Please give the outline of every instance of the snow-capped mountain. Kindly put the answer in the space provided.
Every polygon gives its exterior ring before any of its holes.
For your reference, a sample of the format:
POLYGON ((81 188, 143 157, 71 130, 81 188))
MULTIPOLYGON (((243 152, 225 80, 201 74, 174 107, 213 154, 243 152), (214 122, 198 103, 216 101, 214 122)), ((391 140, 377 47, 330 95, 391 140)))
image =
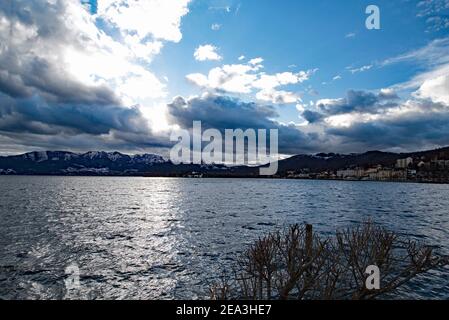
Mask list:
POLYGON ((161 156, 153 154, 132 155, 128 155, 117 152, 113 152, 93 151, 85 153, 77 153, 62 151, 38 151, 15 156, 0 157, 0 174, 18 173, 19 174, 63 174, 90 173, 99 174, 130 173, 147 172, 149 167, 168 163, 161 156))

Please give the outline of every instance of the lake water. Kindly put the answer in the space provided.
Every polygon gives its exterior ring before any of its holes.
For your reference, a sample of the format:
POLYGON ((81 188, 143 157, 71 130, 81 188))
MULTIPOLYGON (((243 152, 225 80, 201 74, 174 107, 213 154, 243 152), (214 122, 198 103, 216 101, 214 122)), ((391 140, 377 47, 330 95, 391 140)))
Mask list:
MULTIPOLYGON (((233 259, 250 243, 261 235, 292 223, 311 223, 321 234, 328 234, 336 229, 361 222, 369 217, 392 230, 440 247, 441 252, 449 255, 449 185, 293 180, 207 179, 174 179, 111 177, 26 177, 0 176, 0 299, 55 299, 68 298, 65 291, 66 267, 75 263, 80 269, 80 298, 97 299, 191 299, 207 297, 209 284, 225 268, 233 264, 233 259)), ((401 298, 449 299, 449 270, 423 275, 402 292, 401 298)))

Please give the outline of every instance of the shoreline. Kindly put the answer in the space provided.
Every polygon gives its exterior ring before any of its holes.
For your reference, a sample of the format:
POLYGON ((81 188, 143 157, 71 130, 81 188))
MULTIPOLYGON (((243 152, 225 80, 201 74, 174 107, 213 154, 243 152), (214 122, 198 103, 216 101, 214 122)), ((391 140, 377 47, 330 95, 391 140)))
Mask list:
POLYGON ((352 182, 368 182, 391 183, 427 184, 449 185, 449 181, 445 182, 435 181, 423 181, 401 180, 380 180, 358 179, 338 179, 298 178, 279 177, 261 176, 215 176, 193 177, 162 175, 147 175, 143 174, 129 175, 112 174, 108 175, 94 175, 90 174, 82 175, 43 174, 42 174, 10 174, 6 175, 0 175, 0 177, 74 177, 104 177, 139 178, 159 178, 182 179, 192 179, 196 180, 201 179, 245 179, 252 180, 256 179, 267 180, 289 180, 312 181, 329 181, 352 182))

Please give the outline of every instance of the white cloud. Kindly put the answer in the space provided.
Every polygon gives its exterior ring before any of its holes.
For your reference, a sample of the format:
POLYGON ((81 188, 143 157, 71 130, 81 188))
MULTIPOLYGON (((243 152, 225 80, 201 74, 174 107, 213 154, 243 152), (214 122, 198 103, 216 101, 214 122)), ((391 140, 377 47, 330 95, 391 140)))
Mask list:
POLYGON ((287 85, 301 83, 309 79, 310 74, 313 73, 310 71, 306 72, 302 71, 298 73, 287 72, 279 73, 272 75, 268 75, 261 72, 259 79, 253 83, 253 87, 264 90, 268 90, 273 89, 277 87, 287 85))
POLYGON ((426 22, 429 26, 427 31, 438 31, 443 30, 449 28, 449 18, 447 14, 449 9, 449 0, 435 0, 431 1, 429 0, 427 1, 419 1, 417 4, 418 13, 417 16, 421 17, 426 19, 426 22))
POLYGON ((333 81, 341 80, 343 78, 339 75, 337 75, 333 77, 333 81))
POLYGON ((219 11, 223 11, 227 13, 230 13, 231 11, 231 6, 211 6, 210 5, 209 10, 219 11))
POLYGON ((214 68, 210 70, 208 76, 198 73, 187 75, 187 80, 200 87, 208 89, 223 91, 234 93, 250 93, 252 89, 252 83, 257 79, 257 75, 250 72, 257 70, 257 66, 252 66, 240 64, 235 64, 233 65, 225 65, 221 67, 214 68))
POLYGON ((251 59, 249 62, 250 65, 257 65, 261 64, 264 60, 263 58, 259 57, 257 58, 251 59))
POLYGON ((114 0, 102 0, 98 2, 98 16, 117 28, 124 34, 136 34, 141 40, 148 36, 151 36, 156 39, 178 42, 183 38, 180 29, 181 18, 189 12, 188 7, 190 0, 173 0, 169 1, 165 0, 147 0, 143 1, 133 0, 124 1, 114 0))
POLYGON ((405 62, 416 62, 424 64, 429 66, 433 66, 438 65, 449 62, 449 57, 448 53, 449 45, 449 37, 438 39, 432 41, 425 46, 397 56, 384 60, 381 64, 381 66, 385 66, 398 63, 405 62))
POLYGON ((218 48, 212 45, 208 44, 204 45, 200 45, 196 50, 195 49, 194 56, 197 61, 208 61, 206 60, 214 61, 218 61, 222 59, 222 58, 217 52, 218 48))
POLYGON ((352 32, 347 34, 346 33, 345 38, 354 38, 356 35, 356 33, 352 32))
POLYGON ((133 76, 127 78, 120 83, 117 87, 117 92, 121 93, 123 97, 127 99, 127 104, 132 105, 136 99, 146 99, 148 98, 153 99, 162 98, 166 96, 165 91, 165 84, 161 83, 159 79, 151 73, 147 73, 137 74, 133 76))
POLYGON ((244 60, 246 57, 243 55, 242 55, 237 59, 240 61, 244 60))
POLYGON ((299 111, 301 113, 305 111, 306 110, 306 106, 304 104, 300 103, 296 104, 296 106, 297 111, 299 111))
POLYGON ((372 69, 373 65, 364 65, 364 66, 357 68, 348 68, 349 71, 353 74, 367 71, 371 69, 372 69))
POLYGON ((428 98, 435 102, 446 103, 449 107, 449 73, 435 78, 425 80, 416 93, 416 96, 423 98, 428 98))
POLYGON ((186 76, 186 79, 190 82, 198 86, 203 88, 207 88, 211 87, 210 85, 209 78, 206 76, 200 73, 194 73, 186 76))
POLYGON ((349 128, 356 125, 373 123, 401 121, 401 119, 406 121, 412 117, 418 118, 421 116, 427 116, 433 114, 440 114, 443 116, 447 115, 447 108, 446 110, 440 106, 436 106, 431 104, 427 104, 420 100, 411 99, 402 102, 384 110, 383 112, 374 114, 370 113, 357 112, 334 115, 325 118, 324 120, 327 125, 331 127, 340 127, 349 128))
POLYGON ((272 90, 263 90, 259 91, 256 95, 256 98, 261 101, 270 102, 274 104, 287 104, 296 103, 301 101, 301 97, 297 94, 287 91, 279 90, 270 89, 272 90))
POLYGON ((215 23, 211 25, 211 29, 214 31, 217 31, 221 29, 221 25, 217 23, 215 23))
POLYGON ((268 74, 260 71, 263 67, 260 63, 264 62, 262 58, 251 59, 247 64, 239 64, 225 65, 214 68, 206 75, 199 73, 187 74, 186 79, 197 86, 207 90, 239 94, 254 94, 255 98, 259 100, 279 104, 285 104, 300 102, 300 96, 296 93, 278 89, 283 86, 299 84, 309 79, 316 70, 302 71, 296 73, 290 72, 284 72, 273 74, 268 74))

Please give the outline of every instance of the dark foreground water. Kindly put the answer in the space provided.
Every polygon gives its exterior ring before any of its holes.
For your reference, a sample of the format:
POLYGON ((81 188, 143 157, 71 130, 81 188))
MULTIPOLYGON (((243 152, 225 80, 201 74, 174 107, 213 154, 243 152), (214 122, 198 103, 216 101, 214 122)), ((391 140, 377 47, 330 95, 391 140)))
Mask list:
MULTIPOLYGON (((103 177, 11 177, 1 176, 0 181, 0 299, 22 298, 33 299, 52 299, 71 298, 65 290, 66 266, 76 264, 80 271, 80 287, 77 298, 100 299, 191 299, 207 297, 209 284, 223 269, 232 264, 237 254, 260 235, 291 223, 311 222, 317 230, 324 234, 365 220, 369 217, 395 231, 438 246, 443 253, 449 254, 449 185, 286 180, 187 179, 120 178, 103 177)), ((398 298, 418 298, 449 299, 449 270, 426 274, 403 290, 398 298)))

